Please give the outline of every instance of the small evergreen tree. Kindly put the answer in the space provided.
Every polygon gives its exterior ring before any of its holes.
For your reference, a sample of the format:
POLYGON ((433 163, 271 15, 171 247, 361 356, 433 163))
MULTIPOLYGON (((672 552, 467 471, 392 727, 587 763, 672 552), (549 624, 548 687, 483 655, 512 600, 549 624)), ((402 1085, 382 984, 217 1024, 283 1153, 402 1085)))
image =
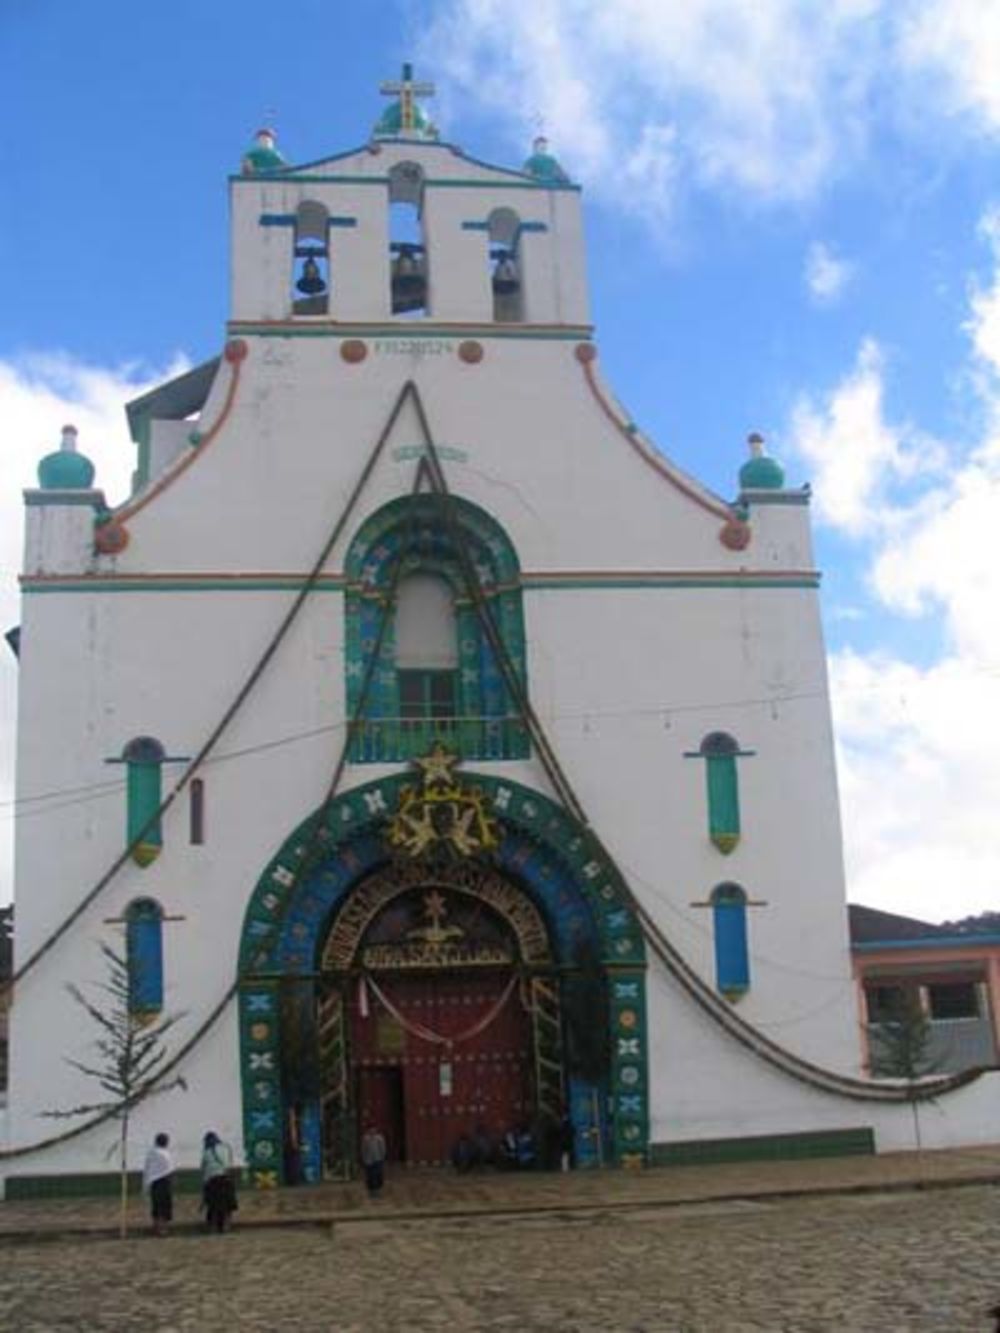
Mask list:
POLYGON ((922 1147, 917 1086, 920 1079, 936 1070, 936 1061, 930 1052, 931 1026, 915 986, 900 987, 885 1019, 878 1023, 878 1034, 873 1044, 872 1071, 878 1076, 905 1079, 913 1118, 917 1153, 922 1155, 922 1147))
POLYGON ((120 1237, 127 1235, 128 1163, 128 1130, 132 1110, 148 1098, 176 1088, 186 1089, 186 1083, 180 1076, 165 1082, 158 1081, 168 1053, 163 1043, 164 1036, 179 1021, 180 1015, 150 1021, 149 1015, 134 1011, 131 1003, 135 980, 125 959, 102 942, 100 947, 107 969, 107 980, 96 987, 106 997, 100 1002, 91 1000, 74 984, 68 983, 66 989, 100 1029, 94 1043, 97 1055, 92 1065, 69 1057, 68 1063, 96 1082, 106 1095, 105 1099, 67 1109, 44 1112, 48 1116, 60 1118, 94 1115, 117 1120, 119 1125, 118 1149, 120 1180, 120 1237))

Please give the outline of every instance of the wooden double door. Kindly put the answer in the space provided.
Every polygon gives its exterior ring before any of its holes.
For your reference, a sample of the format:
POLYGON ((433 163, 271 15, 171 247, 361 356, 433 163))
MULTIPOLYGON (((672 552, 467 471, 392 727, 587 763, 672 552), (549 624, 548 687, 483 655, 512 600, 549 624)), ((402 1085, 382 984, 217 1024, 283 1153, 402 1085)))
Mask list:
POLYGON ((382 998, 359 990, 348 1002, 350 1064, 359 1135, 372 1123, 385 1135, 390 1160, 416 1165, 447 1164, 460 1137, 485 1130, 495 1141, 508 1129, 530 1121, 535 1113, 536 1097, 533 1023, 521 988, 508 968, 481 968, 473 970, 383 974, 376 981, 382 998))

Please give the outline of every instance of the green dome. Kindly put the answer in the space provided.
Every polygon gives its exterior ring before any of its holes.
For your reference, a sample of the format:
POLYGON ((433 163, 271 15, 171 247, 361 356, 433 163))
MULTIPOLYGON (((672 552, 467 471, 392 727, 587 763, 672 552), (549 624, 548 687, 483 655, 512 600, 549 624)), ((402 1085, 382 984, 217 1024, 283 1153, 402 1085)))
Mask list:
POLYGON ((39 486, 44 490, 91 489, 94 478, 94 466, 89 459, 76 451, 76 429, 70 425, 63 429, 62 443, 59 450, 45 456, 38 465, 39 486))
POLYGON ((244 155, 242 162, 243 174, 255 174, 283 169, 288 165, 275 146, 274 134, 269 130, 263 129, 258 131, 253 142, 244 155))
POLYGON ((404 127, 403 109, 401 100, 397 99, 386 107, 373 129, 374 138, 392 138, 404 135, 433 140, 438 139, 438 131, 424 109, 417 102, 412 102, 412 125, 404 127))
POLYGON ((565 183, 570 180, 556 158, 547 151, 548 147, 547 141, 542 138, 537 138, 534 143, 532 155, 525 161, 523 171, 540 182, 551 183, 565 183))
POLYGON ((739 481, 742 489, 783 489, 785 484, 784 470, 778 460, 763 454, 752 457, 743 464, 739 472, 739 481))

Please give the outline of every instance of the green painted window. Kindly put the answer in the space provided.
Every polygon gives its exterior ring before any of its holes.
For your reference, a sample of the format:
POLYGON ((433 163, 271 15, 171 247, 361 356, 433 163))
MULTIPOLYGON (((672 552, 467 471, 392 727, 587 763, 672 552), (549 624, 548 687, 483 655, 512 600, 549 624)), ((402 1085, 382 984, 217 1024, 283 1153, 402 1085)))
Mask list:
POLYGON ((163 745, 153 737, 141 736, 133 739, 123 748, 122 759, 126 765, 126 836, 133 860, 143 869, 160 855, 162 844, 161 822, 156 816, 162 801, 162 765, 166 756, 163 745))
POLYGON ((713 732, 703 739, 699 750, 705 761, 706 787, 710 839, 719 850, 726 854, 732 851, 739 842, 741 832, 738 781, 736 760, 740 752, 738 744, 732 736, 722 732, 713 732))

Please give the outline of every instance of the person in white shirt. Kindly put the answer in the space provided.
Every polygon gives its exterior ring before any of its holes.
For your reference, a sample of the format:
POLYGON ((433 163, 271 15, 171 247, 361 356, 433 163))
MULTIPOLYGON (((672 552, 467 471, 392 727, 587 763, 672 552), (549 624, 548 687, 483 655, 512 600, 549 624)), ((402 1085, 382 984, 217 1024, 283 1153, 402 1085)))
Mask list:
POLYGON ((232 1150, 215 1132, 209 1131, 204 1135, 201 1168, 203 1188, 203 1202, 206 1213, 206 1230, 222 1232, 229 1228, 231 1215, 238 1207, 235 1187, 232 1176, 232 1150))
POLYGON ((151 1216, 154 1234, 158 1236, 165 1236, 173 1215, 172 1178, 174 1167, 172 1157, 168 1150, 169 1136, 162 1132, 157 1134, 145 1160, 143 1175, 143 1187, 150 1197, 151 1216))

